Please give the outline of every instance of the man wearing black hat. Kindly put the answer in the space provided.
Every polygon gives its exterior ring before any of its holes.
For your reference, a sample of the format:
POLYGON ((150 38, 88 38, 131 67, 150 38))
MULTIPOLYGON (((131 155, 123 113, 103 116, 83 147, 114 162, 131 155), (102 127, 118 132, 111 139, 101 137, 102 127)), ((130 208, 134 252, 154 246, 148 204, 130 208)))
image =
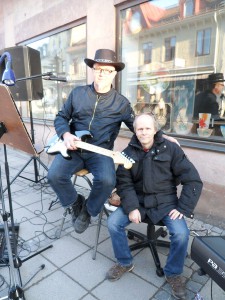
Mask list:
POLYGON ((68 150, 76 150, 71 152, 71 160, 67 160, 59 154, 57 154, 48 172, 48 180, 64 208, 72 207, 72 220, 76 233, 83 233, 89 225, 91 216, 97 216, 100 212, 105 202, 109 197, 115 186, 116 180, 114 163, 111 157, 80 149, 75 146, 74 142, 80 140, 74 132, 88 130, 92 135, 86 138, 85 142, 107 149, 112 150, 122 122, 133 132, 134 113, 129 101, 112 87, 112 83, 117 73, 125 68, 125 64, 116 60, 116 56, 114 51, 107 49, 100 49, 96 51, 94 60, 86 58, 84 62, 93 70, 94 82, 90 85, 76 87, 71 92, 67 100, 57 115, 54 124, 57 135, 63 140, 68 150), (84 168, 88 169, 93 176, 93 186, 91 191, 86 201, 82 195, 78 195, 71 181, 72 175, 84 168))
POLYGON ((215 119, 220 119, 219 102, 220 101, 219 97, 221 96, 224 86, 224 81, 225 81, 222 73, 213 73, 208 76, 208 82, 209 88, 205 91, 198 94, 195 99, 194 113, 193 116, 195 118, 199 118, 199 113, 210 113, 212 118, 215 119))

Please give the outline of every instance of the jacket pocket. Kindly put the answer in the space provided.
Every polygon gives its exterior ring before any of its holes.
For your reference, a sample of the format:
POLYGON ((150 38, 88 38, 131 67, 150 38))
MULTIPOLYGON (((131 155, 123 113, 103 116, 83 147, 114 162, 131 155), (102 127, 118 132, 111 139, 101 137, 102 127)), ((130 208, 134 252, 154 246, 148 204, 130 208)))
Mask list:
POLYGON ((149 195, 145 195, 144 198, 144 204, 145 208, 154 208, 161 209, 167 207, 172 207, 170 208, 177 206, 177 203, 178 199, 176 194, 153 194, 149 195))
POLYGON ((165 205, 165 207, 169 205, 177 205, 177 203, 178 199, 176 194, 157 194, 156 199, 157 197, 157 203, 159 207, 164 207, 165 205))
POLYGON ((147 208, 153 208, 158 206, 157 204, 157 200, 156 195, 153 194, 149 195, 151 194, 146 194, 144 197, 144 207, 147 208))

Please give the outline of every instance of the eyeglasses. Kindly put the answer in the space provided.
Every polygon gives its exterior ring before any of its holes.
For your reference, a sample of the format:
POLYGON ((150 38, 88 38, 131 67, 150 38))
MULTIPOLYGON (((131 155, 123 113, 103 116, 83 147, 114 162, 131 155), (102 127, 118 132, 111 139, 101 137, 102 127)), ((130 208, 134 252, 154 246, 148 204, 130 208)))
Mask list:
POLYGON ((104 69, 98 68, 93 68, 94 72, 97 73, 103 73, 104 75, 108 75, 115 71, 115 70, 104 69))

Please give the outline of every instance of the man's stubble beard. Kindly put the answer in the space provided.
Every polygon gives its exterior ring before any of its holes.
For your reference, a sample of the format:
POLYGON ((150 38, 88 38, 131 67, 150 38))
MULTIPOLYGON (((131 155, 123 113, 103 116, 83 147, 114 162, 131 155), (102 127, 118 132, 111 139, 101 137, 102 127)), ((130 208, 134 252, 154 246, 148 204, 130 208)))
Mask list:
POLYGON ((109 91, 111 86, 111 83, 110 85, 107 83, 103 81, 101 83, 101 81, 97 83, 95 83, 96 87, 96 89, 98 92, 102 92, 104 93, 109 91))

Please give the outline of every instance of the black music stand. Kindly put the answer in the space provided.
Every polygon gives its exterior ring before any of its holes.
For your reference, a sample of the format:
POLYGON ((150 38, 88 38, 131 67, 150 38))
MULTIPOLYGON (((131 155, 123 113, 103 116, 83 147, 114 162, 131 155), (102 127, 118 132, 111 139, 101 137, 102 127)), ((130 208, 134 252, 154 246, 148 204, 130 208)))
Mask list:
MULTIPOLYGON (((18 176, 22 178, 26 179, 35 183, 37 183, 44 179, 46 177, 39 178, 39 175, 37 161, 47 172, 48 170, 48 168, 42 163, 40 159, 37 155, 33 155, 30 159, 24 166, 11 181, 10 183, 13 183, 18 176), (33 159, 34 167, 34 180, 31 179, 20 175, 24 170, 30 163, 33 159)), ((43 79, 50 80, 57 80, 58 78, 54 76, 53 76, 52 72, 48 72, 46 73, 40 74, 29 76, 31 77, 27 77, 16 79, 16 82, 28 80, 34 80, 38 78, 43 77, 43 79)), ((29 100, 29 113, 30 117, 31 137, 31 141, 33 145, 35 145, 34 128, 33 118, 32 105, 32 101, 29 100)), ((61 78, 60 80, 62 81, 63 79, 61 78)))
MULTIPOLYGON (((15 181, 17 177, 20 177, 34 182, 36 183, 43 179, 38 180, 37 165, 38 161, 47 172, 48 169, 43 163, 40 159, 36 150, 33 145, 33 142, 29 135, 20 115, 16 105, 13 99, 9 88, 4 85, 0 85, 0 108, 1 106, 0 115, 0 121, 5 125, 7 130, 7 134, 2 137, 1 142, 4 144, 23 151, 31 155, 32 155, 30 159, 9 183, 11 184, 15 181), (31 179, 20 175, 24 170, 28 166, 33 159, 34 161, 35 179, 34 181, 31 179)), ((6 188, 2 191, 5 192, 6 188)))
MULTIPOLYGON (((9 174, 9 170, 6 145, 13 147, 13 148, 21 150, 33 156, 37 157, 37 153, 33 145, 29 135, 19 113, 8 87, 4 85, 0 84, 0 141, 4 146, 5 171, 7 186, 4 191, 0 180, 1 188, 1 195, 3 211, 3 215, 2 215, 4 223, 5 237, 7 239, 6 244, 8 249, 9 262, 12 287, 9 291, 8 299, 25 299, 22 287, 21 288, 22 282, 19 269, 23 262, 31 258, 52 247, 51 245, 30 256, 23 260, 21 260, 17 257, 17 253, 14 254, 14 260, 9 239, 8 219, 9 215, 11 220, 12 235, 15 251, 16 252, 16 243, 14 223, 12 203, 11 190, 10 185, 12 181, 10 182, 9 174), (4 199, 3 194, 5 190, 9 190, 8 191, 8 195, 10 214, 6 213, 5 210, 4 199), (19 272, 16 277, 15 271, 19 272)), ((12 180, 14 181, 19 174, 12 180)), ((43 264, 40 268, 43 269, 43 264)), ((23 171, 21 169, 20 173, 23 171)))

